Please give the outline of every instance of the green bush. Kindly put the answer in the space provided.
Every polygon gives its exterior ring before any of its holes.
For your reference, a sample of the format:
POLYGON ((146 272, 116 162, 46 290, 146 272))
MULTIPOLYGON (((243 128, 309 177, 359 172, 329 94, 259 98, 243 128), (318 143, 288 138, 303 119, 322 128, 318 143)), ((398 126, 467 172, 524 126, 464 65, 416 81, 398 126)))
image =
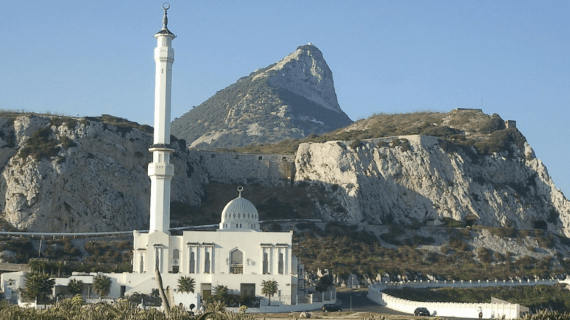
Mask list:
POLYGON ((485 263, 489 263, 493 262, 493 255, 491 250, 484 247, 479 247, 476 251, 478 259, 482 262, 485 263))
POLYGON ((455 129, 447 126, 432 126, 434 127, 429 127, 424 130, 423 130, 422 134, 425 135, 429 135, 439 137, 449 137, 453 135, 461 134, 464 133, 460 130, 455 129))
POLYGON ((350 144, 349 146, 353 149, 355 149, 361 146, 362 146, 362 144, 361 140, 357 138, 358 139, 353 140, 350 144))
POLYGON ((498 236, 502 238, 507 238, 505 237, 513 238, 517 236, 517 230, 511 227, 500 227, 496 228, 489 228, 488 230, 493 234, 498 236))
POLYGON ((477 141, 474 145, 478 153, 484 155, 488 155, 504 151, 508 152, 512 154, 514 152, 513 145, 517 147, 520 150, 524 150, 524 143, 526 142, 526 138, 515 128, 510 128, 502 130, 496 131, 490 134, 490 136, 486 139, 477 141))
POLYGON ((409 140, 404 138, 405 139, 396 139, 398 138, 391 140, 391 147, 400 147, 401 151, 404 152, 411 150, 411 146, 409 140))
POLYGON ((29 156, 33 158, 38 161, 42 159, 48 159, 57 155, 59 151, 58 142, 51 136, 52 132, 50 127, 45 127, 34 132, 28 139, 26 143, 25 147, 21 148, 19 152, 20 158, 25 159, 29 156))
POLYGON ((482 124, 478 131, 480 133, 486 134, 490 134, 496 131, 505 129, 506 128, 504 120, 497 114, 493 114, 491 118, 490 118, 482 124))
POLYGON ((54 126, 58 127, 64 125, 68 128, 71 129, 75 128, 76 124, 78 123, 77 119, 69 117, 57 116, 59 117, 51 117, 50 120, 50 126, 54 126))
POLYGON ((461 228, 465 227, 465 223, 461 221, 457 220, 447 217, 446 216, 443 220, 444 226, 450 228, 461 228))

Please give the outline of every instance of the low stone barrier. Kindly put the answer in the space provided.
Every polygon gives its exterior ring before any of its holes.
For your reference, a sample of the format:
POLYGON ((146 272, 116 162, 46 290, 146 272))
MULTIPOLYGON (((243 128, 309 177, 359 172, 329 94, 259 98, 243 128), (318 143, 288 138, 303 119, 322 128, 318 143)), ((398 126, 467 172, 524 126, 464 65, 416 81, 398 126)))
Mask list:
POLYGON ((461 317, 478 318, 479 310, 483 311, 483 318, 490 319, 498 318, 509 319, 516 319, 520 317, 522 311, 527 311, 527 309, 519 304, 499 303, 456 303, 424 302, 414 301, 397 298, 382 292, 387 289, 418 288, 440 288, 444 287, 461 288, 490 287, 519 286, 550 285, 557 284, 564 281, 549 279, 539 279, 535 280, 514 280, 458 281, 425 281, 403 282, 379 282, 369 285, 368 290, 368 297, 372 300, 391 309, 412 314, 417 307, 426 307, 432 316, 461 317))

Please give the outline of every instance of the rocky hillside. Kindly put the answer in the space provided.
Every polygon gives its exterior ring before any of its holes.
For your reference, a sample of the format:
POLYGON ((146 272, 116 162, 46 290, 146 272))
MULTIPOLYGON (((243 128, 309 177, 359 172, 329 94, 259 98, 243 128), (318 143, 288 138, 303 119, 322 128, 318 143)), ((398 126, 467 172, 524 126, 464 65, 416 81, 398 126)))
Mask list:
MULTIPOLYGON (((17 229, 31 231, 64 232, 114 231, 148 227, 149 211, 150 181, 147 175, 147 167, 152 158, 147 149, 152 143, 152 128, 108 116, 78 119, 49 116, 4 114, 0 119, 0 209, 3 219, 17 229)), ((173 159, 177 176, 173 179, 172 200, 199 205, 202 194, 202 184, 207 181, 205 174, 187 155, 187 148, 174 142, 175 151, 173 159)))
POLYGON ((354 224, 377 224, 392 223, 410 225, 437 225, 446 218, 487 226, 504 226, 546 229, 562 235, 570 236, 570 203, 554 185, 543 163, 538 159, 522 134, 515 128, 506 128, 505 123, 498 115, 488 116, 477 110, 458 110, 448 113, 422 113, 407 115, 380 115, 360 122, 329 135, 329 139, 336 136, 351 139, 318 143, 301 143, 296 154, 296 184, 308 183, 319 185, 328 191, 329 202, 324 202, 320 209, 321 216, 354 224))
POLYGON ((254 144, 273 143, 286 139, 299 139, 311 134, 322 134, 348 125, 352 122, 339 106, 335 91, 332 73, 319 49, 311 44, 300 47, 294 52, 277 63, 254 72, 226 88, 217 92, 213 97, 173 121, 172 126, 172 133, 178 137, 187 141, 190 147, 204 149, 241 147, 254 144))
MULTIPOLYGON (((253 181, 280 181, 279 185, 254 186, 252 200, 265 218, 278 220, 282 213, 291 212, 287 217, 319 217, 326 221, 336 221, 360 226, 389 225, 426 226, 437 225, 448 219, 490 227, 546 229, 560 235, 570 236, 570 205, 561 192, 555 188, 544 166, 520 132, 497 115, 487 115, 477 110, 457 110, 447 113, 421 113, 374 116, 328 134, 308 137, 295 143, 295 157, 220 155, 216 158, 216 182, 221 183, 224 170, 231 172, 232 182, 246 185, 253 181), (268 175, 259 166, 277 167, 290 158, 291 170, 272 170, 274 174, 287 173, 285 179, 261 177, 256 180, 255 173, 268 175), (293 186, 283 185, 283 181, 293 181, 293 186), (240 171, 246 178, 239 180, 240 171)), ((147 166, 151 159, 147 149, 152 142, 150 128, 108 116, 80 119, 32 115, 13 115, 0 117, 0 207, 5 221, 19 229, 33 231, 101 231, 143 229, 148 222, 149 185, 147 166)), ((172 190, 173 214, 176 226, 194 224, 200 221, 216 222, 225 200, 235 197, 235 186, 228 186, 228 195, 207 191, 212 160, 216 155, 187 150, 184 141, 173 138, 175 174, 172 190)), ((283 143, 272 146, 278 149, 283 143)))

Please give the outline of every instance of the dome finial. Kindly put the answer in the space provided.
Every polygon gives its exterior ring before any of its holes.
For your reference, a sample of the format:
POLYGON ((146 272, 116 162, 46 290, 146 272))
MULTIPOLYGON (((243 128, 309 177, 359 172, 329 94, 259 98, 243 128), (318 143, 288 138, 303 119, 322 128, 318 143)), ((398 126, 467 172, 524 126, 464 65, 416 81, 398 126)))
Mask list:
POLYGON ((163 30, 167 30, 168 19, 167 16, 167 11, 170 7, 170 4, 166 2, 165 1, 162 5, 163 10, 164 8, 163 25, 163 30))
POLYGON ((238 186, 237 188, 239 195, 240 198, 241 196, 241 192, 243 191, 243 187, 242 186, 238 186))

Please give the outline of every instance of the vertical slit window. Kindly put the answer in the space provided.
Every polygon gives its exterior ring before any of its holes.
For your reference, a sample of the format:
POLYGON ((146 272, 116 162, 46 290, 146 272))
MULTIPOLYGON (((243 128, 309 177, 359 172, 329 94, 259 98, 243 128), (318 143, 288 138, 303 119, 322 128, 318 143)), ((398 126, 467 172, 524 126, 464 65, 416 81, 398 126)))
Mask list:
POLYGON ((139 273, 144 273, 144 254, 141 253, 140 256, 139 273))
POLYGON ((196 253, 192 252, 190 254, 190 268, 189 273, 193 274, 194 272, 195 274, 195 254, 196 253))
POLYGON ((205 260, 204 273, 210 273, 210 254, 211 253, 207 252, 205 254, 205 260))
POLYGON ((284 264, 284 258, 283 253, 279 253, 278 268, 278 272, 279 274, 283 274, 284 264))
POLYGON ((268 255, 265 251, 263 254, 263 274, 269 274, 269 270, 268 267, 269 266, 268 259, 268 255))

